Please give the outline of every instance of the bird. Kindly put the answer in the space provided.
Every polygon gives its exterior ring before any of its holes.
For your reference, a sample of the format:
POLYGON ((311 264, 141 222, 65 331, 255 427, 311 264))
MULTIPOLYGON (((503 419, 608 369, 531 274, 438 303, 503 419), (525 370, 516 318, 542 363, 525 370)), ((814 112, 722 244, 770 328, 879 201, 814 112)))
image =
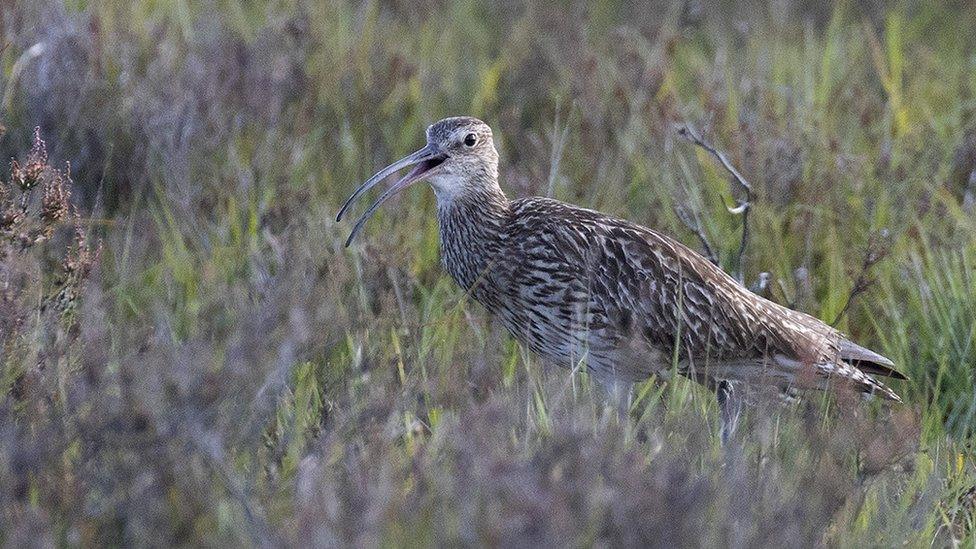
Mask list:
POLYGON ((435 193, 442 266, 459 286, 501 321, 514 338, 548 362, 575 369, 580 363, 615 399, 628 392, 634 383, 651 378, 666 379, 674 370, 716 392, 721 413, 723 442, 733 433, 742 405, 736 387, 772 388, 787 396, 801 389, 827 390, 841 384, 860 392, 900 403, 900 396, 876 377, 906 379, 888 358, 855 343, 844 334, 813 316, 782 306, 752 292, 706 258, 670 236, 629 221, 545 197, 509 199, 499 184, 499 158, 490 126, 475 117, 459 116, 442 119, 426 128, 426 146, 378 171, 351 194, 336 216, 337 223, 362 195, 395 173, 412 168, 377 198, 356 221, 345 244, 349 246, 381 204, 417 182, 427 180, 435 193))

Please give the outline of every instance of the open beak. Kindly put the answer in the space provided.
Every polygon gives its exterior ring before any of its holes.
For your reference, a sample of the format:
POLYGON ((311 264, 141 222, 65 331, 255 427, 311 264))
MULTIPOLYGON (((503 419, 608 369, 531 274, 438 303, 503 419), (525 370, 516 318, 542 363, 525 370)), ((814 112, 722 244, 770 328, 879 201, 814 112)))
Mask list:
POLYGON ((345 244, 347 248, 365 223, 385 201, 428 175, 430 171, 440 165, 448 157, 431 144, 430 144, 379 171, 357 189, 346 201, 337 215, 336 221, 340 221, 347 210, 358 198, 377 184, 395 172, 410 166, 415 166, 412 170, 386 190, 357 220, 345 244))

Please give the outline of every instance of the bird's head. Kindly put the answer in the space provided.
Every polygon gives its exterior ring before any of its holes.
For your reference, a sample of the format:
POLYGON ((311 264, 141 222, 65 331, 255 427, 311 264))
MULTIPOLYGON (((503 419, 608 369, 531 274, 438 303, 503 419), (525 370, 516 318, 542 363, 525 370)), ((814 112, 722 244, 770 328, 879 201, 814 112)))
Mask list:
POLYGON ((449 202, 465 194, 484 189, 497 190, 497 177, 498 155, 493 143, 491 128, 482 121, 472 117, 454 117, 444 119, 428 127, 426 131, 427 144, 419 150, 385 167, 360 186, 347 200, 337 215, 338 222, 351 205, 363 194, 389 176, 405 168, 414 166, 407 174, 391 186, 371 205, 357 221, 346 243, 347 247, 365 223, 383 202, 415 183, 424 180, 430 181, 439 202, 449 202))

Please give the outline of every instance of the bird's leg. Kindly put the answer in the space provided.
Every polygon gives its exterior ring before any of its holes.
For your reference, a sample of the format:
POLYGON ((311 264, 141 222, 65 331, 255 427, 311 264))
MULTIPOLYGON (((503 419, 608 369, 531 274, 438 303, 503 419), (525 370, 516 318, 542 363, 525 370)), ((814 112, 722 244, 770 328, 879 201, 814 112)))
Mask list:
POLYGON ((742 402, 741 397, 737 393, 735 385, 730 381, 726 380, 722 380, 718 382, 716 389, 716 395, 720 413, 720 423, 721 421, 720 433, 722 444, 726 445, 737 427, 742 409, 742 402))
POLYGON ((684 374, 716 394, 719 409, 720 425, 720 435, 723 446, 727 443, 736 429, 739 421, 742 409, 742 402, 741 395, 738 395, 735 383, 728 380, 721 380, 692 369, 684 374))

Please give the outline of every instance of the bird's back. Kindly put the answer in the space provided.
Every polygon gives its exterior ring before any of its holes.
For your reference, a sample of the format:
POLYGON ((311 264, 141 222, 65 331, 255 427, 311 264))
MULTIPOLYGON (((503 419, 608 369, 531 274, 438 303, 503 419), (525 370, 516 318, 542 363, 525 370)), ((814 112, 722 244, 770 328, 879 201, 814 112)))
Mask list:
POLYGON ((800 383, 804 371, 811 371, 814 384, 823 385, 828 377, 847 378, 863 391, 874 391, 897 400, 895 394, 865 373, 895 374, 890 361, 847 340, 842 334, 811 316, 783 307, 752 293, 705 258, 672 238, 630 222, 546 198, 530 198, 513 201, 496 246, 478 282, 472 288, 472 295, 500 317, 510 331, 533 350, 555 362, 570 365, 581 359, 599 376, 635 381, 668 369, 676 360, 684 370, 697 369, 717 378, 770 382, 783 387, 800 383))

